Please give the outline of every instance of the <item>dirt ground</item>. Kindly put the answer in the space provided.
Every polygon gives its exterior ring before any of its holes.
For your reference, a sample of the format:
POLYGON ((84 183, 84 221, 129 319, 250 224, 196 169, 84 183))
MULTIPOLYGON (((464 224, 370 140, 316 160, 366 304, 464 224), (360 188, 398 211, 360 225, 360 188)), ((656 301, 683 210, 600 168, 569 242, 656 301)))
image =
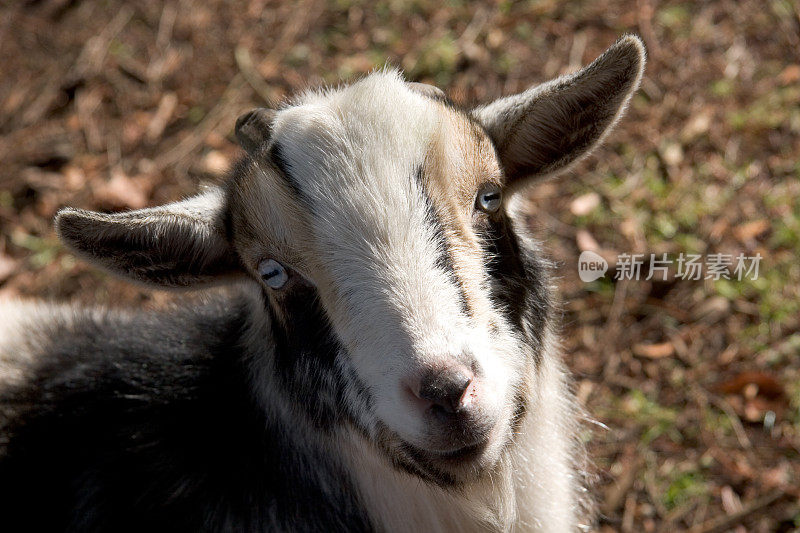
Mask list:
POLYGON ((3 3, 0 14, 0 296, 153 306, 175 296, 134 287, 88 267, 60 248, 50 222, 61 205, 113 211, 158 204, 192 193, 204 182, 219 181, 240 153, 232 138, 232 126, 239 113, 311 86, 351 79, 387 63, 403 68, 410 79, 438 84, 464 105, 512 93, 587 63, 625 32, 641 34, 649 49, 648 73, 626 117, 599 152, 566 176, 538 187, 531 194, 530 221, 557 263, 566 361, 576 375, 576 391, 596 422, 587 438, 597 473, 602 531, 794 531, 800 528, 800 264, 800 4, 792 0, 710 0, 699 2, 627 0, 479 2, 416 0, 180 1, 47 0, 3 3), (577 276, 577 258, 582 250, 594 250, 614 264, 620 253, 761 255, 758 279, 682 280, 671 267, 667 280, 600 280, 585 284, 577 276))

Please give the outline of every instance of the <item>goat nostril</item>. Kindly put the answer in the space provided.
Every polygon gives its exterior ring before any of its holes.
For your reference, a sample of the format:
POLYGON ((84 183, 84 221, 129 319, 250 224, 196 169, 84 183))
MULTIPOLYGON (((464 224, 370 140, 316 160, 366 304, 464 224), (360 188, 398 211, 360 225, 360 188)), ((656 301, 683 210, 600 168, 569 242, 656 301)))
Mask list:
POLYGON ((467 370, 460 370, 429 371, 421 380, 419 392, 419 397, 432 402, 435 406, 447 413, 455 413, 470 401, 468 391, 472 382, 472 375, 467 370))

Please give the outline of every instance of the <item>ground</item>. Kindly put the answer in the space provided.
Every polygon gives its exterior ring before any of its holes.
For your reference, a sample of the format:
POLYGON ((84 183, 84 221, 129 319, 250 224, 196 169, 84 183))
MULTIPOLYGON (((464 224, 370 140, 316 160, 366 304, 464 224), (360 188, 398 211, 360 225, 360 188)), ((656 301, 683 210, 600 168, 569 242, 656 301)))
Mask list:
POLYGON ((556 261, 566 361, 576 375, 575 388, 595 423, 587 438, 599 480, 597 490, 604 531, 790 531, 800 527, 800 147, 800 6, 791 0, 724 0, 696 2, 637 0, 490 2, 411 0, 364 2, 352 0, 142 2, 55 0, 6 3, 0 12, 0 295, 155 307, 173 296, 134 287, 88 267, 63 250, 53 234, 52 217, 61 205, 114 210, 159 204, 193 193, 201 183, 218 181, 240 153, 232 138, 233 121, 243 111, 309 87, 351 79, 387 63, 403 68, 410 79, 437 84, 465 106, 517 91, 587 63, 626 31, 642 35, 649 52, 647 73, 626 117, 602 149, 572 172, 530 191, 530 222, 556 261), (622 254, 645 254, 644 273, 651 264, 649 254, 761 255, 758 279, 681 280, 672 266, 665 280, 612 280, 622 254), (612 263, 605 278, 585 284, 577 277, 578 254, 592 249, 612 263))

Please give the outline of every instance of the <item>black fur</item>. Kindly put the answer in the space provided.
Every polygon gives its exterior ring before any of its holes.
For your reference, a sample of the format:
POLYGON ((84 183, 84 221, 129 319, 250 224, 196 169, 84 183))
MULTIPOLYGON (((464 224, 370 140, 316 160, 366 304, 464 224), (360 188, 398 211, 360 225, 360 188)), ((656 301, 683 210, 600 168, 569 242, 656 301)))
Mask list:
POLYGON ((488 218, 477 230, 484 243, 487 270, 491 278, 490 293, 497 306, 504 311, 507 317, 515 327, 525 335, 527 344, 533 348, 532 352, 538 366, 541 359, 544 335, 552 307, 552 299, 549 287, 549 270, 545 261, 537 255, 537 250, 522 246, 519 236, 514 231, 511 219, 503 213, 488 218))
POLYGON ((356 375, 341 344, 333 331, 328 318, 321 306, 315 289, 299 279, 291 289, 277 295, 279 311, 284 320, 280 320, 275 314, 271 315, 273 338, 276 348, 273 366, 283 388, 281 392, 291 399, 294 405, 301 407, 316 428, 328 431, 346 421, 365 431, 357 416, 350 412, 344 394, 349 390, 359 397, 361 403, 369 408, 372 401, 367 387, 356 375))
POLYGON ((269 158, 279 172, 279 173, 295 196, 305 202, 308 209, 313 208, 312 203, 291 171, 291 167, 283 155, 283 151, 281 146, 278 142, 274 142, 269 150, 269 158))
MULTIPOLYGON (((349 477, 327 450, 300 439, 295 422, 268 416, 253 396, 248 368, 260 354, 250 353, 244 336, 268 332, 253 319, 262 315, 246 298, 225 298, 212 303, 177 312, 126 317, 110 314, 98 321, 85 315, 73 327, 50 332, 54 342, 40 353, 33 380, 16 389, 3 391, 0 430, 7 444, 0 448, 0 512, 4 531, 365 531, 373 529, 354 493, 349 477)), ((279 345, 275 361, 291 357, 285 345, 279 345)))
POLYGON ((422 193, 425 204, 427 221, 433 229, 435 233, 435 241, 439 249, 439 253, 437 259, 437 267, 444 271, 448 276, 452 284, 457 287, 461 312, 468 316, 473 316, 472 310, 469 308, 467 294, 464 284, 456 272, 453 258, 450 253, 450 248, 446 235, 444 223, 436 210, 435 205, 427 190, 423 176, 423 170, 421 166, 417 170, 415 175, 416 181, 422 193))

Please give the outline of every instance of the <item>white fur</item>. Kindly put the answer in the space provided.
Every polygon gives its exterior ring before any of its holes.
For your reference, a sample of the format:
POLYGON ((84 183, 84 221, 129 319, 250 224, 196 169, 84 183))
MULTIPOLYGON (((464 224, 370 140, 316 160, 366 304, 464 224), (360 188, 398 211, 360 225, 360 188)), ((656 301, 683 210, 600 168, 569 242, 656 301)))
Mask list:
MULTIPOLYGON (((308 230, 303 237, 289 240, 303 243, 305 257, 318 257, 318 263, 309 266, 309 275, 346 346, 362 381, 369 384, 375 401, 375 414, 405 440, 426 448, 426 425, 401 385, 424 367, 444 363, 471 350, 486 371, 482 398, 486 411, 501 418, 511 416, 506 403, 512 392, 508 385, 519 368, 515 354, 516 342, 502 344, 498 339, 513 339, 513 335, 498 335, 493 343, 487 330, 476 329, 459 310, 457 289, 442 271, 436 267, 437 249, 431 227, 427 223, 423 198, 414 177, 442 120, 440 106, 409 88, 395 71, 378 73, 341 90, 306 95, 291 107, 278 113, 274 126, 272 142, 280 144, 281 153, 314 209, 300 225, 308 230), (387 322, 387 315, 400 319, 387 322)), ((497 435, 496 447, 502 446, 503 435, 497 435)))
POLYGON ((563 373, 554 350, 545 350, 540 384, 532 374, 526 383, 534 392, 532 407, 508 456, 498 451, 510 438, 505 428, 513 409, 514 377, 525 371, 520 351, 526 349, 496 309, 491 311, 500 330, 495 336, 469 322, 455 304, 458 297, 450 280, 435 265, 437 252, 413 176, 443 119, 435 103, 409 90, 395 72, 378 73, 342 90, 308 94, 277 115, 272 138, 279 146, 292 175, 313 204, 313 212, 302 212, 302 220, 272 230, 287 237, 281 242, 302 243, 303 251, 280 249, 272 253, 320 258, 305 266, 353 360, 357 373, 370 387, 376 402, 374 414, 405 440, 425 448, 426 429, 420 416, 403 396, 399 384, 416 369, 470 349, 486 372, 482 400, 499 420, 488 455, 496 463, 481 480, 451 492, 391 467, 383 452, 355 432, 344 432, 338 440, 343 459, 358 480, 360 495, 389 531, 568 531, 578 517, 572 443, 574 413, 563 373), (398 316, 399 320, 387 322, 386 316, 398 316))
POLYGON ((68 306, 55 306, 29 301, 0 301, 0 389, 18 384, 28 377, 30 367, 34 360, 34 354, 40 352, 42 345, 48 341, 47 331, 56 324, 71 324, 74 314, 68 306))

